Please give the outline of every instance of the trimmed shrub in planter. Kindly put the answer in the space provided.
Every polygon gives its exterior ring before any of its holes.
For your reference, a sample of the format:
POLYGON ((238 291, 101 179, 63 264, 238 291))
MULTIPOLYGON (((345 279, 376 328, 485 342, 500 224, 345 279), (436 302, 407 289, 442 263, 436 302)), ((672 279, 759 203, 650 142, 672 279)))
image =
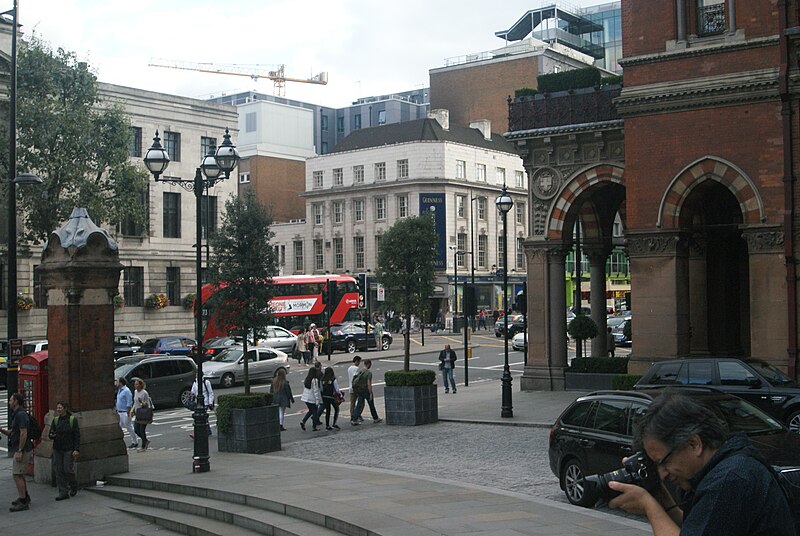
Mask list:
POLYGON ((613 377, 612 382, 612 386, 614 390, 632 390, 635 384, 641 379, 642 375, 635 375, 621 374, 613 377))
POLYGON ((565 372, 565 389, 570 390, 595 390, 599 389, 608 390, 615 389, 614 382, 616 378, 627 373, 628 358, 573 358, 571 365, 565 372))
POLYGON ((438 422, 438 402, 437 387, 434 383, 437 374, 430 370, 411 370, 409 371, 387 371, 384 377, 386 384, 384 389, 386 421, 390 425, 402 425, 411 426, 438 422))
POLYGON ((242 393, 221 395, 217 400, 218 448, 220 452, 237 452, 258 454, 281 450, 280 429, 277 405, 271 405, 272 395, 267 393, 246 394, 242 393))
POLYGON ((566 372, 579 373, 603 373, 626 374, 629 358, 593 357, 587 357, 585 358, 576 358, 572 360, 571 365, 566 372))

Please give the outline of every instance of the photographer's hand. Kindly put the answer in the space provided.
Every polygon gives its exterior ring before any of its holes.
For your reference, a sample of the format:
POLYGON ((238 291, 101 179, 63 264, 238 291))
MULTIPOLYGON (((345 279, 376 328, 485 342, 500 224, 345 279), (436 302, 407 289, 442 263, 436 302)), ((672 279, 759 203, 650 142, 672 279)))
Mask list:
POLYGON ((608 505, 612 508, 620 508, 628 512, 647 515, 649 521, 653 529, 654 536, 679 536, 680 528, 675 521, 656 498, 643 488, 632 484, 626 484, 613 481, 608 484, 609 488, 620 493, 620 495, 611 500, 608 505))

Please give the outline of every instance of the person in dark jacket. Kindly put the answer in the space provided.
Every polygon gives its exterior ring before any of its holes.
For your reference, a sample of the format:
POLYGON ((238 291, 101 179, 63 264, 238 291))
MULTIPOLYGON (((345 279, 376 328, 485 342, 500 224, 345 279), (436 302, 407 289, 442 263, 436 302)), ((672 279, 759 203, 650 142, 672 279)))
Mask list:
POLYGON ((80 445, 80 432, 77 419, 70 413, 66 402, 61 401, 56 404, 56 413, 50 428, 49 437, 53 442, 53 464, 55 471, 58 490, 58 495, 55 500, 60 501, 76 495, 78 488, 73 464, 79 455, 80 445))
POLYGON ((647 515, 655 536, 795 536, 794 522, 788 502, 776 478, 759 458, 759 454, 745 434, 741 433, 729 437, 726 423, 711 409, 679 393, 667 391, 655 401, 638 423, 635 434, 635 446, 642 446, 656 467, 662 481, 667 480, 683 491, 682 500, 676 502, 663 486, 653 494, 636 485, 610 482, 608 487, 621 494, 609 502, 609 506, 647 515))
POLYGON ((457 391, 454 375, 455 364, 457 357, 455 351, 452 350, 448 343, 440 353, 438 358, 440 362, 439 367, 442 372, 445 391, 445 393, 449 393, 449 388, 451 385, 454 395, 457 391))

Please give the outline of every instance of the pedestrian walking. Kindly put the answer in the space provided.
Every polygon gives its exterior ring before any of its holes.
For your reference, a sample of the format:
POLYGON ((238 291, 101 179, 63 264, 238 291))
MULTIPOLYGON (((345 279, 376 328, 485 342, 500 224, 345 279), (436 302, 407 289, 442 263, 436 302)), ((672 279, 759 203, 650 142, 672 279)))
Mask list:
POLYGON ((340 395, 340 390, 333 367, 327 367, 324 371, 322 378, 322 388, 321 390, 325 415, 326 430, 340 429, 337 423, 339 415, 340 395), (330 424, 330 419, 331 407, 334 411, 333 424, 330 424))
POLYGON ((284 368, 279 368, 276 373, 272 383, 272 387, 271 391, 273 396, 273 403, 279 406, 279 422, 281 431, 287 431, 284 426, 286 409, 292 405, 293 401, 293 394, 284 368))
POLYGON ((311 367, 308 371, 304 384, 304 389, 300 399, 307 404, 308 411, 301 421, 300 425, 303 431, 306 429, 305 424, 308 419, 312 418, 312 431, 319 431, 318 427, 322 424, 319 418, 320 408, 323 402, 321 392, 321 386, 320 382, 321 376, 321 371, 316 367, 311 367))
POLYGON ((9 511, 15 512, 29 509, 31 499, 28 493, 25 476, 33 448, 33 441, 28 437, 30 418, 24 407, 24 397, 19 393, 13 393, 8 399, 8 406, 10 425, 9 429, 0 428, 0 432, 8 437, 9 452, 13 452, 12 473, 19 497, 13 501, 9 511))
POLYGON ((480 308, 482 309, 478 312, 478 329, 483 330, 487 329, 486 328, 486 313, 484 308, 480 308))
POLYGON ((382 346, 383 326, 379 319, 375 324, 373 330, 374 328, 374 337, 375 341, 376 351, 382 351, 382 346))
POLYGON ((58 494, 55 500, 60 501, 76 496, 78 489, 75 474, 75 462, 79 456, 80 444, 80 434, 79 425, 76 418, 69 410, 66 402, 61 401, 56 404, 56 414, 53 419, 48 436, 53 442, 53 466, 55 471, 58 494))
POLYGON ((610 357, 615 357, 615 351, 616 345, 614 337, 612 333, 612 328, 608 326, 607 330, 606 341, 606 346, 607 352, 610 357))
POLYGON ((115 381, 116 391, 116 410, 118 414, 120 427, 124 432, 127 431, 130 437, 130 443, 129 448, 134 449, 138 448, 138 443, 131 418, 133 402, 133 395, 124 377, 120 377, 115 381))
POLYGON ((150 441, 147 439, 146 430, 147 425, 152 421, 154 406, 150 397, 146 389, 146 382, 140 378, 133 378, 134 386, 133 402, 134 430, 141 442, 141 446, 136 452, 145 452, 150 446, 150 441))
POLYGON ((309 327, 307 334, 307 343, 308 349, 310 353, 310 362, 316 361, 318 360, 319 350, 320 337, 315 324, 312 323, 309 327))
POLYGON ((305 327, 302 327, 299 332, 297 338, 298 364, 302 363, 308 364, 309 358, 307 344, 307 331, 305 327))
MULTIPOLYGON (((213 411, 215 407, 215 397, 212 386, 209 380, 204 378, 203 385, 203 402, 208 412, 209 411, 213 411)), ((191 394, 196 404, 198 392, 197 380, 195 380, 191 389, 191 394)), ((209 422, 207 431, 209 436, 213 435, 210 423, 209 422)), ((194 440, 194 432, 190 432, 190 437, 194 440)))
POLYGON ((453 351, 448 343, 439 354, 439 367, 442 372, 445 391, 445 393, 449 393, 449 387, 452 386, 452 390, 454 394, 457 392, 456 384, 454 378, 454 374, 455 362, 457 358, 455 351, 453 351))
POLYGON ((350 396, 350 416, 354 415, 355 411, 355 406, 357 399, 357 395, 354 388, 353 384, 354 376, 358 373, 360 364, 362 359, 360 356, 357 355, 353 357, 351 366, 347 370, 349 390, 350 396))
POLYGON ((371 360, 368 359, 363 362, 364 368, 357 373, 353 379, 352 387, 354 388, 358 397, 356 403, 355 412, 351 417, 351 425, 359 425, 363 419, 361 417, 365 402, 369 405, 370 410, 374 423, 379 423, 383 421, 378 415, 377 411, 374 404, 374 396, 372 382, 373 374, 371 371, 371 360))

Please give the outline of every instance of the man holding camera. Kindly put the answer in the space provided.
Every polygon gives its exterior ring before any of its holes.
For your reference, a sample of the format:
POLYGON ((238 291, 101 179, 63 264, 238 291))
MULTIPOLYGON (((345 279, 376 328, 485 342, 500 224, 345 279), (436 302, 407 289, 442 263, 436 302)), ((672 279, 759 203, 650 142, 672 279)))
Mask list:
POLYGON ((642 447, 657 469, 661 481, 668 481, 682 490, 684 498, 677 504, 663 486, 652 494, 640 486, 609 481, 608 487, 621 494, 609 502, 609 506, 647 515, 655 536, 676 535, 729 536, 746 535, 795 536, 794 523, 787 500, 776 478, 758 458, 759 454, 744 434, 729 436, 726 424, 711 410, 681 394, 666 392, 654 402, 638 424, 635 434, 635 444, 642 447))

